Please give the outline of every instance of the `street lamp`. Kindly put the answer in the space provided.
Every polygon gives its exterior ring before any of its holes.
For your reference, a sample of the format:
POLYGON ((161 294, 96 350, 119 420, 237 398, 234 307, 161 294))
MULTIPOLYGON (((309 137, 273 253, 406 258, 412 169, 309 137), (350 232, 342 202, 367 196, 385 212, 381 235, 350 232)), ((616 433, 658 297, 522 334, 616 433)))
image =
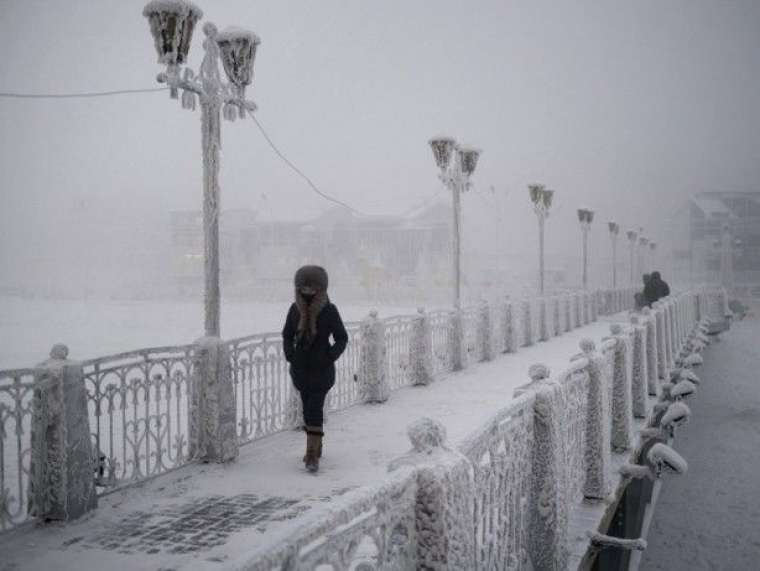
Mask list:
POLYGON ((590 230, 594 215, 594 211, 587 209, 578 209, 577 211, 578 219, 580 223, 583 237, 583 275, 582 279, 583 283, 583 289, 587 289, 588 283, 588 234, 590 230))
POLYGON ((459 146, 453 138, 447 137, 435 137, 429 141, 436 163, 440 170, 440 178, 446 187, 451 188, 453 199, 453 270, 454 292, 454 308, 461 309, 461 193, 467 191, 471 185, 469 180, 475 170, 481 150, 459 146))
POLYGON ((612 286, 615 290, 617 286, 617 239, 619 234, 620 228, 619 224, 613 221, 609 221, 608 226, 610 234, 612 246, 612 286))
POLYGON ((639 243, 639 250, 638 255, 639 259, 638 263, 640 272, 643 274, 649 272, 646 262, 645 255, 647 246, 649 242, 648 238, 641 235, 641 230, 640 228, 639 243))
POLYGON ((529 194, 539 225, 539 287, 540 293, 543 297, 545 290, 544 267, 544 231, 545 219, 548 218, 554 192, 555 191, 546 189, 544 185, 540 184, 528 185, 529 194))
POLYGON ((654 240, 649 243, 650 252, 649 255, 649 265, 650 271, 656 270, 655 255, 657 244, 654 240))
POLYGON ((197 95, 201 109, 201 124, 203 163, 203 222, 205 251, 204 262, 205 284, 205 335, 220 336, 219 239, 219 185, 220 115, 229 120, 245 117, 246 113, 256 111, 256 105, 245 98, 245 88, 252 82, 254 58, 260 39, 251 32, 236 28, 229 28, 221 32, 209 21, 202 27, 206 38, 203 42, 204 57, 197 75, 188 67, 181 73, 181 66, 186 62, 194 28, 203 15, 201 10, 187 0, 153 0, 144 7, 143 14, 148 20, 160 64, 166 65, 166 71, 158 74, 157 81, 169 85, 171 99, 177 99, 179 90, 183 91, 181 100, 182 108, 195 110, 197 95), (221 80, 218 63, 220 59, 229 82, 225 83, 221 80))
POLYGON ((634 256, 635 246, 637 242, 638 235, 636 231, 632 230, 628 230, 626 233, 626 236, 629 242, 629 259, 630 277, 630 281, 631 285, 635 285, 635 275, 634 256))

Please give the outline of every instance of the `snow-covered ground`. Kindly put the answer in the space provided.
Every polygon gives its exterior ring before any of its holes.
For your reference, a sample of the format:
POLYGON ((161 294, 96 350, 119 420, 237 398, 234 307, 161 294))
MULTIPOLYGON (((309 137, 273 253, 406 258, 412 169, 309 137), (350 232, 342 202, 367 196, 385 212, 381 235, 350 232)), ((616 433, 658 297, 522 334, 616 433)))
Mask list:
POLYGON ((697 394, 689 403, 693 413, 689 424, 679 431, 673 447, 689 462, 689 472, 682 477, 665 477, 648 537, 649 548, 645 551, 640 570, 645 571, 760 570, 760 381, 758 377, 760 366, 760 318, 749 318, 733 325, 732 330, 719 342, 707 349, 705 364, 698 372, 702 381, 697 394))
POLYGON ((527 370, 530 365, 541 361, 557 372, 568 366, 570 356, 577 353, 579 340, 584 337, 600 338, 609 333, 609 322, 603 320, 508 355, 501 355, 492 362, 474 365, 426 387, 410 387, 393 392, 389 401, 382 405, 361 405, 330 415, 326 425, 325 452, 318 477, 306 473, 301 462, 304 445, 303 433, 291 431, 276 434, 242 447, 239 461, 228 465, 192 465, 137 487, 117 492, 100 499, 100 508, 81 521, 62 527, 48 527, 31 531, 23 530, 0 539, 0 553, 10 569, 73 569, 118 567, 122 569, 213 569, 238 560, 288 534, 300 521, 300 514, 315 514, 331 508, 346 491, 375 484, 387 477, 387 464, 411 448, 406 432, 409 423, 423 416, 435 418, 446 426, 450 445, 456 446, 511 400, 514 388, 528 381, 527 370), (152 554, 137 550, 127 554, 109 546, 109 539, 99 540, 104 534, 112 538, 126 533, 121 526, 127 522, 174 513, 189 505, 199 505, 211 496, 238 497, 250 493, 259 498, 280 498, 295 502, 296 513, 284 514, 279 521, 263 521, 253 527, 246 527, 229 535, 222 545, 193 553, 170 553, 163 551, 152 554))
MULTIPOLYGON (((152 346, 180 345, 190 343, 202 335, 204 315, 201 301, 122 301, 100 300, 50 300, 0 296, 0 369, 29 367, 45 359, 54 343, 62 342, 69 346, 71 359, 87 359, 152 346)), ((257 333, 279 331, 282 327, 289 303, 285 302, 229 302, 223 302, 221 316, 222 336, 227 339, 257 333)), ((336 299, 344 321, 359 321, 372 309, 377 308, 382 316, 414 313, 417 309, 413 305, 403 306, 374 307, 369 304, 343 304, 336 299)))

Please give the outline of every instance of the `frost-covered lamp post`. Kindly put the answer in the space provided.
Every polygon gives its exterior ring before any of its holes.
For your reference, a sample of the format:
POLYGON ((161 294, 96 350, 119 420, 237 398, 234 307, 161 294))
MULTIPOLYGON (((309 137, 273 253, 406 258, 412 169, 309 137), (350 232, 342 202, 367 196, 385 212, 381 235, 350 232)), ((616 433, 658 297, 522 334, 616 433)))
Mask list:
POLYGON ((638 235, 636 231, 630 230, 626 231, 626 236, 629 242, 629 259, 630 277, 630 281, 631 285, 637 284, 635 280, 636 276, 634 261, 635 246, 637 242, 638 235))
POLYGON ((167 66, 165 71, 158 74, 157 81, 169 85, 171 99, 178 99, 178 90, 182 90, 181 104, 184 109, 195 110, 197 97, 200 103, 203 159, 203 218, 205 253, 205 335, 217 338, 220 334, 219 244, 219 184, 220 116, 232 121, 256 110, 256 105, 245 98, 245 89, 253 79, 253 64, 260 39, 251 32, 231 27, 221 32, 210 22, 204 23, 203 30, 206 37, 203 44, 205 54, 197 75, 189 68, 181 69, 187 58, 195 25, 202 17, 202 11, 187 0, 153 0, 144 7, 143 14, 148 20, 158 55, 158 62, 167 66), (220 59, 229 81, 223 82, 218 71, 220 59))
POLYGON ((554 192, 545 188, 543 184, 533 184, 528 186, 529 194, 538 221, 539 229, 539 292, 542 297, 545 291, 544 266, 544 233, 545 219, 548 218, 554 192))
POLYGON ((638 261, 639 269, 641 273, 648 273, 649 270, 646 264, 646 253, 647 247, 649 243, 649 239, 645 237, 640 235, 639 240, 639 246, 640 246, 638 254, 639 259, 638 261))
POLYGON ((461 308, 461 194, 470 188, 469 180, 477 165, 480 151, 476 149, 459 147, 453 138, 445 137, 435 137, 429 141, 436 163, 440 170, 440 178, 446 187, 451 188, 453 199, 453 262, 454 306, 457 310, 461 308))
POLYGON ((587 289, 588 285, 588 235, 593 221, 594 213, 591 209, 578 209, 577 214, 581 227, 583 239, 582 242, 582 254, 583 268, 582 279, 583 289, 587 289))
POLYGON ((656 259, 655 258, 657 243, 654 241, 650 241, 649 246, 649 251, 650 249, 649 256, 650 254, 649 261, 649 267, 651 271, 657 269, 656 259))
POLYGON ((617 240, 620 229, 619 224, 613 221, 608 222, 608 226, 610 233, 612 248, 612 286, 615 290, 617 286, 617 240))

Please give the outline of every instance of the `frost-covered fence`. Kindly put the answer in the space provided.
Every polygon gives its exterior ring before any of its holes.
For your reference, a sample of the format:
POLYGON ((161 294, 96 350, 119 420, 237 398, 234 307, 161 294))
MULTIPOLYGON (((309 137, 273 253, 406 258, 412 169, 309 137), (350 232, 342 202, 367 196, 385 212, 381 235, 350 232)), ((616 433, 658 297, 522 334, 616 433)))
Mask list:
POLYGON ((192 370, 193 345, 155 348, 108 356, 82 362, 87 393, 94 454, 97 458, 99 483, 114 488, 155 476, 182 465, 187 461, 189 452, 189 392, 193 389, 189 381, 192 370))
MULTIPOLYGON (((93 453, 93 474, 99 494, 170 471, 191 461, 192 391, 195 344, 167 347, 148 348, 89 360, 82 363, 87 391, 93 453)), ((536 341, 543 330, 547 339, 570 328, 571 300, 581 296, 563 294, 553 298, 503 299, 499 302, 462 309, 462 336, 456 340, 455 312, 443 310, 425 314, 431 345, 428 365, 419 361, 424 356, 411 341, 417 316, 378 317, 383 329, 380 366, 384 374, 375 376, 387 383, 386 391, 417 383, 414 371, 432 369, 431 380, 453 372, 456 365, 452 348, 462 347, 469 358, 459 360, 464 367, 536 341)), ((240 445, 300 424, 300 402, 292 386, 282 348, 280 332, 251 335, 226 342, 234 404, 237 439, 240 445)), ((32 398, 37 368, 0 371, 0 529, 10 529, 27 520, 26 503, 29 475, 32 398)), ((336 383, 326 403, 330 411, 340 410, 362 402, 362 362, 362 347, 371 341, 362 337, 361 323, 346 323, 349 339, 347 350, 336 363, 336 383)), ((630 308, 633 296, 622 289, 615 296, 621 301, 612 311, 630 308)))

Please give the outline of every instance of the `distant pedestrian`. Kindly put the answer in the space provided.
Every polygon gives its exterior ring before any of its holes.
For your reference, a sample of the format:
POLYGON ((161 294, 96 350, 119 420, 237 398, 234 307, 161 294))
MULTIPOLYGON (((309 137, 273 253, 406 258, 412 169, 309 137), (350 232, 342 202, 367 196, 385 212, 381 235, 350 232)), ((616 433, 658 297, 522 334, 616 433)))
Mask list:
POLYGON ((644 289, 644 295, 647 305, 651 306, 655 302, 670 295, 670 289, 668 284, 661 277, 660 272, 656 271, 652 272, 651 276, 644 289))
POLYGON ((336 371, 334 364, 346 348, 348 336, 337 307, 327 297, 328 275, 323 267, 310 265, 301 267, 295 274, 295 301, 290 307, 282 333, 285 356, 290 365, 290 373, 294 386, 299 392, 303 406, 303 417, 306 434, 306 453, 303 459, 308 472, 317 472, 322 449, 325 398, 335 382, 336 371))
POLYGON ((645 307, 649 305, 646 298, 645 293, 647 284, 650 280, 650 274, 642 274, 642 279, 644 287, 641 292, 634 293, 635 303, 635 307, 638 312, 645 307))

